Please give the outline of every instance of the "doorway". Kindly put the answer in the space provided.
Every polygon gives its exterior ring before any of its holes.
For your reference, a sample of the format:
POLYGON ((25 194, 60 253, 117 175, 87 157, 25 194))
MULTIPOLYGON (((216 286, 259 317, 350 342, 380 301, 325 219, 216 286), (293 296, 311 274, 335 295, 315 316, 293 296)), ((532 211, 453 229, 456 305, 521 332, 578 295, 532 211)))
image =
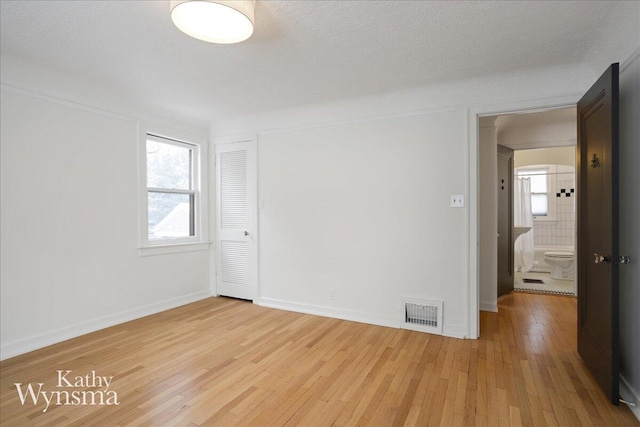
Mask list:
POLYGON ((480 310, 497 311, 497 298, 509 284, 503 283, 511 271, 515 289, 551 294, 575 295, 576 291, 574 270, 577 262, 574 249, 576 237, 575 198, 577 191, 575 183, 576 117, 576 107, 564 107, 496 114, 479 118, 478 177, 478 215, 479 279, 478 294, 480 310), (500 200, 511 200, 501 205, 513 208, 513 189, 522 178, 536 183, 533 193, 528 195, 536 214, 530 230, 523 228, 518 220, 514 222, 512 212, 499 212, 500 200), (513 166, 508 169, 516 174, 508 187, 498 175, 501 169, 501 158, 505 157, 505 148, 500 147, 506 147, 506 151, 513 150, 513 166), (521 253, 513 246, 517 242, 522 242, 527 237, 534 246, 527 250, 528 263, 523 265, 521 253), (558 262, 551 260, 552 265, 546 262, 545 252, 564 257, 558 262), (515 266, 504 254, 515 255, 515 266), (571 256, 574 260, 569 267, 564 267, 571 256), (505 232, 510 235, 505 239, 505 232), (501 239, 507 241, 500 244, 501 239))

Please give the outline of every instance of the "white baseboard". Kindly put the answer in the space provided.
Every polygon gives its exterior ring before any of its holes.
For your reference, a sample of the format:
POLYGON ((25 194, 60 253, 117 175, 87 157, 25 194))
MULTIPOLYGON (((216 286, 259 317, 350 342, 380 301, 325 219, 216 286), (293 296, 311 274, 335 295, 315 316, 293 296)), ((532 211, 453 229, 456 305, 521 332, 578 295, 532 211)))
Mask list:
POLYGON ((497 312, 498 312, 498 308, 497 303, 493 302, 489 303, 484 302, 480 302, 479 306, 480 310, 480 311, 497 312))
POLYGON ((89 333, 119 324, 195 302, 212 296, 211 290, 206 290, 198 292, 128 310, 99 318, 91 320, 15 341, 5 344, 0 347, 0 360, 4 360, 12 357, 32 351, 89 333))
POLYGON ((364 323, 395 328, 400 328, 400 323, 399 318, 392 316, 339 308, 307 304, 267 298, 258 298, 255 303, 261 306, 314 315, 364 323))
MULTIPOLYGON (((345 320, 375 325, 401 329, 401 321, 399 317, 388 315, 384 315, 354 310, 339 308, 307 304, 268 298, 258 298, 255 303, 261 306, 278 309, 345 320)), ((456 338, 465 338, 468 336, 466 328, 460 326, 443 324, 443 335, 456 338)))
POLYGON ((620 376, 620 397, 625 400, 636 405, 635 407, 629 405, 629 408, 636 418, 640 421, 640 395, 629 383, 621 374, 620 376))
POLYGON ((454 325, 443 323, 443 336, 461 339, 468 339, 468 332, 466 327, 458 325, 454 325))

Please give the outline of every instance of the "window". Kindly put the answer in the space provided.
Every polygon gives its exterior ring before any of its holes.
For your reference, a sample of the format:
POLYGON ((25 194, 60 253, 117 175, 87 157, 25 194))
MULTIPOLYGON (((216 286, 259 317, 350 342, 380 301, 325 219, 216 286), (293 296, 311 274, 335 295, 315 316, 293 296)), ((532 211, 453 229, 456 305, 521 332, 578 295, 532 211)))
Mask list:
POLYGON ((528 178, 531 180, 531 201, 532 213, 535 219, 555 219, 555 199, 549 197, 550 188, 554 187, 554 183, 555 169, 552 170, 553 166, 549 167, 538 167, 529 168, 518 168, 516 171, 517 177, 528 178))
POLYGON ((201 143, 192 143, 146 133, 142 137, 141 155, 144 153, 141 166, 144 173, 144 195, 141 194, 142 215, 141 222, 141 251, 152 248, 150 254, 165 253, 157 250, 167 246, 182 247, 168 252, 205 249, 207 247, 184 249, 191 244, 205 243, 206 221, 200 221, 204 214, 200 195, 202 191, 199 166, 201 143))
POLYGON ((195 237, 195 202, 196 194, 193 183, 193 170, 194 146, 148 135, 146 143, 148 207, 148 241, 195 237))
POLYGON ((544 170, 531 170, 527 172, 531 182, 531 203, 533 216, 548 216, 548 173, 544 170))

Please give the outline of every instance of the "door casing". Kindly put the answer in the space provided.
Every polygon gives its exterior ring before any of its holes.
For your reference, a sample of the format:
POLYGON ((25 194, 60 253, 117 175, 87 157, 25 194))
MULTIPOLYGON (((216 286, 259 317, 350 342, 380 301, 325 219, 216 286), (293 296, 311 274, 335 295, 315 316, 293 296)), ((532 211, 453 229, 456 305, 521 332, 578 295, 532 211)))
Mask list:
MULTIPOLYGON (((468 293, 469 311, 469 321, 468 338, 477 339, 480 335, 480 329, 479 314, 480 310, 479 299, 479 265, 481 261, 479 247, 479 205, 478 201, 479 189, 479 147, 480 143, 479 136, 479 117, 528 112, 537 112, 565 108, 575 108, 578 100, 583 96, 582 92, 567 96, 546 98, 533 101, 525 101, 494 105, 481 106, 470 108, 468 117, 469 129, 469 176, 470 180, 469 191, 469 283, 468 293)), ((497 262, 497 258, 492 258, 491 262, 497 262)), ((484 258, 488 254, 483 254, 484 258)))

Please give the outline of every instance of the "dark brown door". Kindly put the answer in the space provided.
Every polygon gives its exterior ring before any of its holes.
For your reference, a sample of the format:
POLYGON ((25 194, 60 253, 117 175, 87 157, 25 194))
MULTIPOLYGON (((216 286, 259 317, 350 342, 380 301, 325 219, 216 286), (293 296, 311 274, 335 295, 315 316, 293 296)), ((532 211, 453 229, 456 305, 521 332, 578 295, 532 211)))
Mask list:
POLYGON ((504 146, 498 145, 498 257, 498 296, 504 295, 513 291, 514 285, 514 252, 513 227, 513 150, 504 146))
POLYGON ((578 351, 585 363, 613 404, 618 405, 619 393, 618 350, 619 325, 618 312, 618 149, 618 86, 619 74, 618 65, 613 63, 578 103, 578 139, 577 158, 578 196, 578 351))

